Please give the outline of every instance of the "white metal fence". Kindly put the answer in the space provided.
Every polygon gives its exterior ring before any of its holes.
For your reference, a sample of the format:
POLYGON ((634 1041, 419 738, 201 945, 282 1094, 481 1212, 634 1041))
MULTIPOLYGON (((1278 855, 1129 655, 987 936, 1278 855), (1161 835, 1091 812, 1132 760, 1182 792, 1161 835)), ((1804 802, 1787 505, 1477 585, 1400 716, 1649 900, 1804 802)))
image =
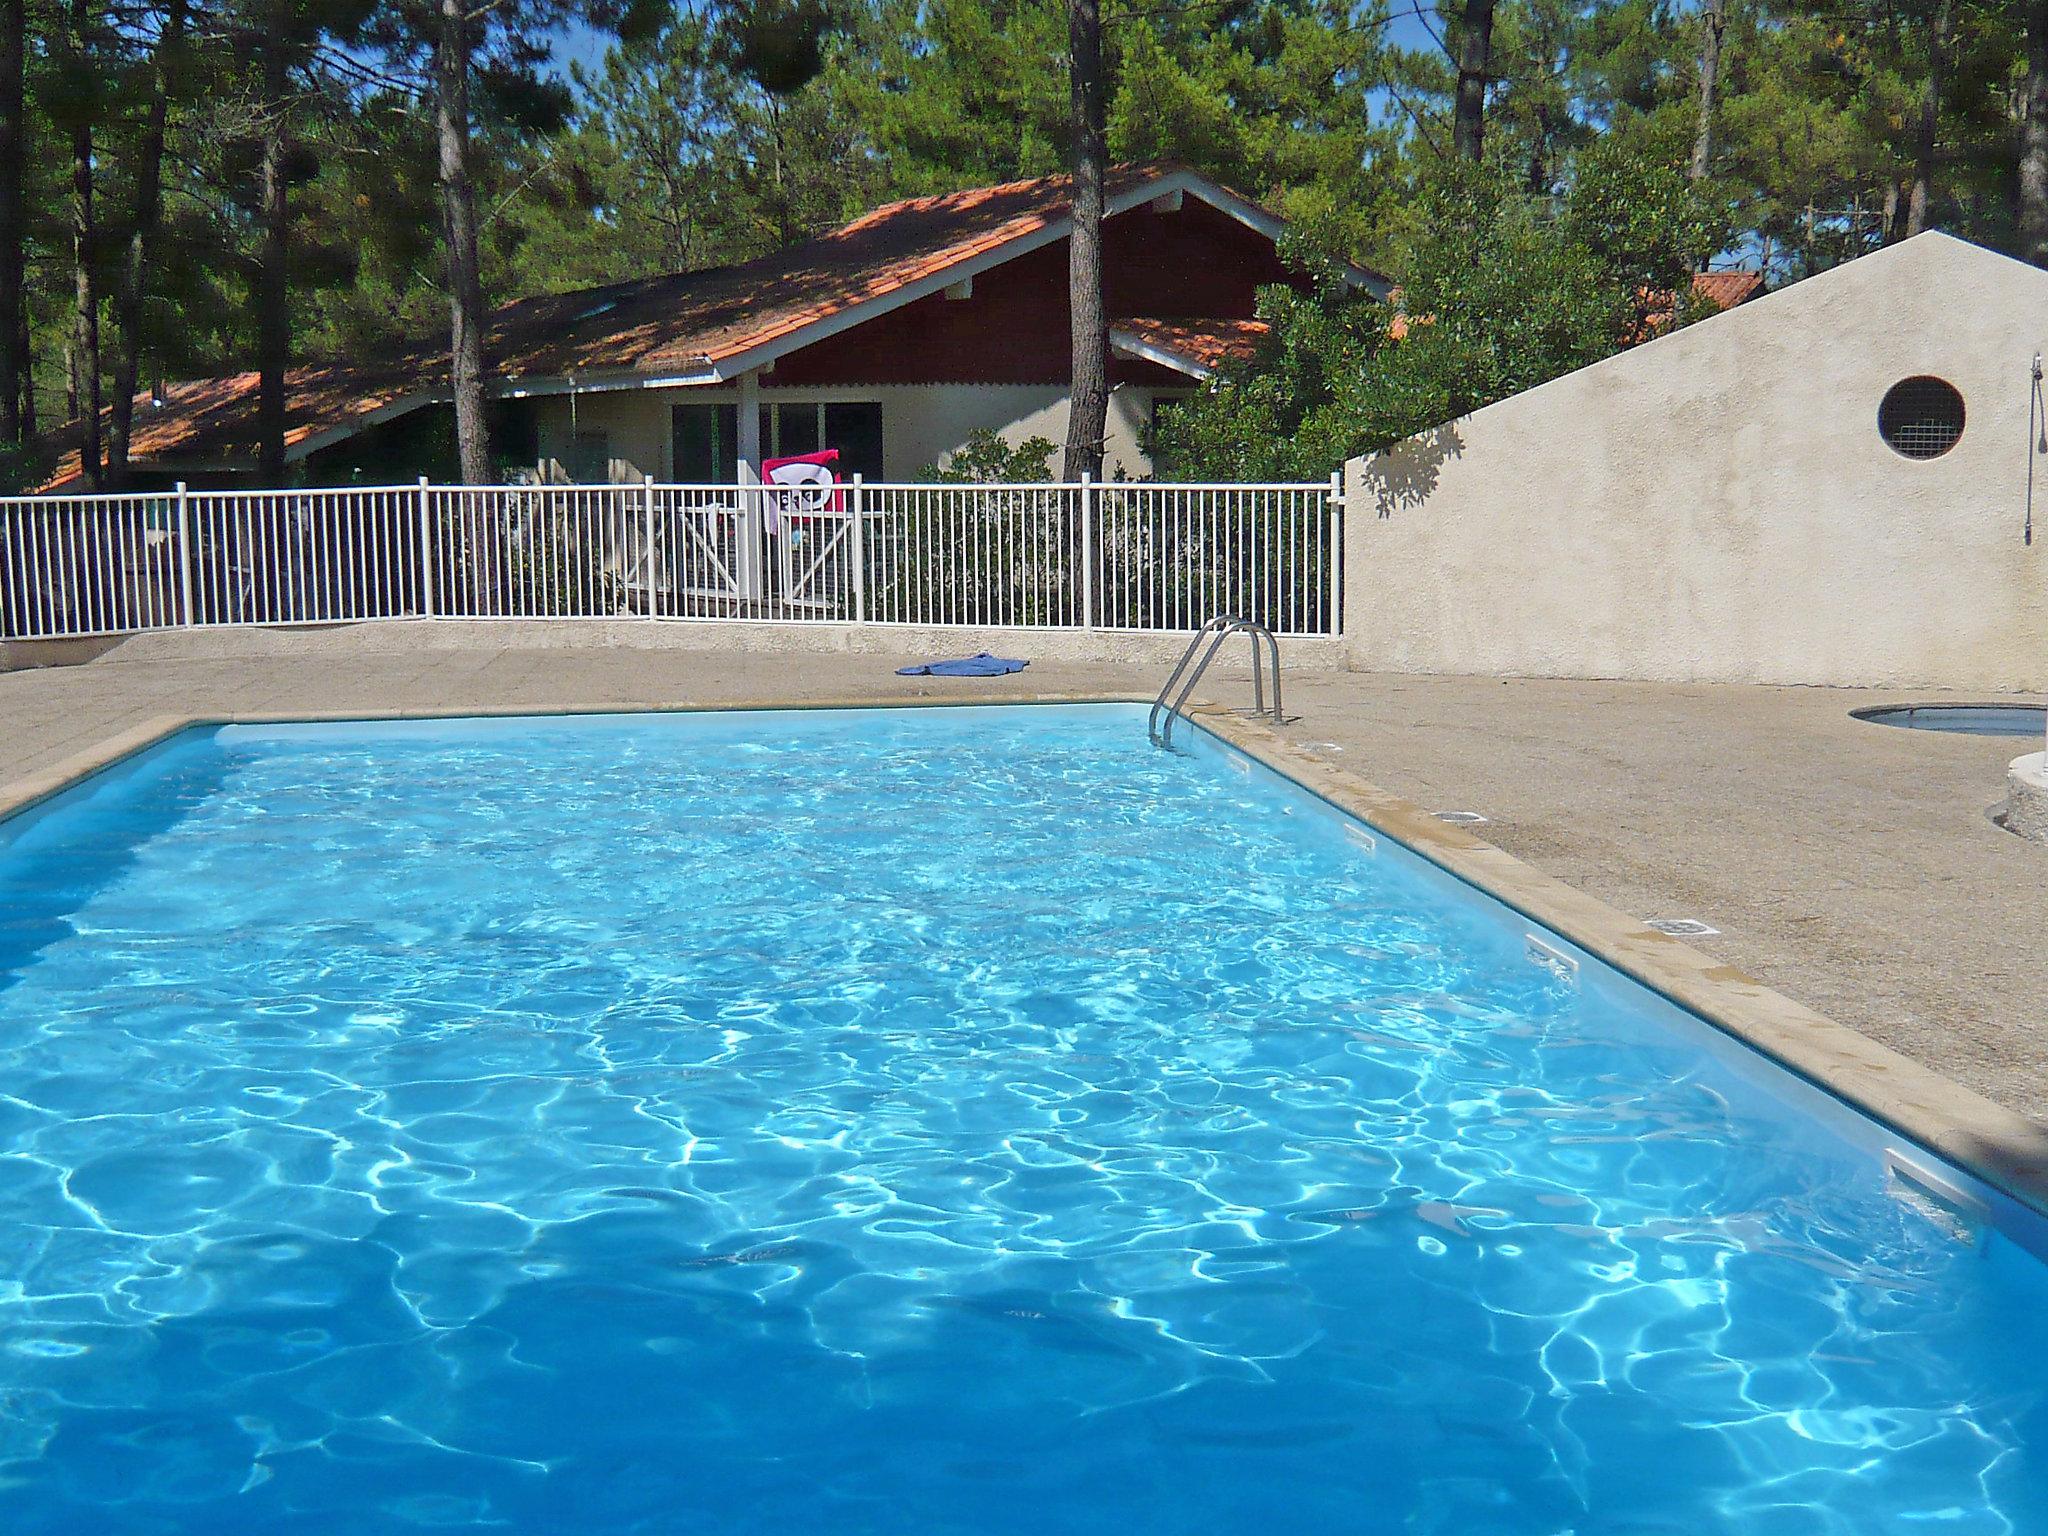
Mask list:
POLYGON ((305 624, 402 618, 671 619, 1164 631, 1192 629, 1214 613, 1238 613, 1291 637, 1341 632, 1341 495, 1335 479, 1328 484, 845 484, 833 490, 724 485, 430 486, 0 498, 0 639, 87 637, 172 627, 305 624))

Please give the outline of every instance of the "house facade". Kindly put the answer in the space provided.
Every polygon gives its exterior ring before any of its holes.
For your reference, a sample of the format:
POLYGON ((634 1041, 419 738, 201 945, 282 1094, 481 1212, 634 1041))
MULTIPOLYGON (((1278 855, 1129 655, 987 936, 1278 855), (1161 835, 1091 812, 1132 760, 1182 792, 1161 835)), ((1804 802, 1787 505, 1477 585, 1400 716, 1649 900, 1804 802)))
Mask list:
MULTIPOLYGON (((945 460, 978 431, 1064 441, 1070 385, 1067 178, 1048 177, 889 204, 803 245, 733 267, 645 279, 511 303, 493 315, 494 435, 506 473, 581 481, 661 480, 727 484, 766 459, 837 448, 843 474, 904 481, 945 460)), ((1149 473, 1144 437, 1153 412, 1257 345, 1256 293, 1263 285, 1303 281, 1278 255, 1282 222, 1246 199, 1182 167, 1117 167, 1108 178, 1104 269, 1111 356, 1105 475, 1149 473)), ((288 377, 288 461, 311 483, 385 483, 444 471, 449 405, 439 337, 376 364, 298 369, 288 377)), ((133 460, 141 482, 253 483, 256 377, 246 374, 170 386, 137 404, 133 460)), ((82 477, 75 453, 51 484, 74 487, 82 477)), ((1383 297, 1385 281, 1357 267, 1351 280, 1383 297)))

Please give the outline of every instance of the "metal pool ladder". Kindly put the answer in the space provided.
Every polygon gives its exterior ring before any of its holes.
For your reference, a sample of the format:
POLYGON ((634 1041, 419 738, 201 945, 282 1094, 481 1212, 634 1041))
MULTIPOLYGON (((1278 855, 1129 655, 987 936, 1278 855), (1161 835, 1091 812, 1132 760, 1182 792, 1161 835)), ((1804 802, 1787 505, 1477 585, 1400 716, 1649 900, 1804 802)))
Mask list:
POLYGON ((1279 651, 1276 637, 1267 626, 1239 616, 1217 615, 1197 630, 1157 697, 1148 717, 1148 734, 1155 747, 1170 748, 1173 725, 1204 673, 1229 638, 1241 632, 1251 639, 1255 715, 1266 716, 1276 725, 1283 723, 1279 651), (1270 664, 1272 676, 1272 705, 1270 711, 1266 707, 1265 666, 1270 664))

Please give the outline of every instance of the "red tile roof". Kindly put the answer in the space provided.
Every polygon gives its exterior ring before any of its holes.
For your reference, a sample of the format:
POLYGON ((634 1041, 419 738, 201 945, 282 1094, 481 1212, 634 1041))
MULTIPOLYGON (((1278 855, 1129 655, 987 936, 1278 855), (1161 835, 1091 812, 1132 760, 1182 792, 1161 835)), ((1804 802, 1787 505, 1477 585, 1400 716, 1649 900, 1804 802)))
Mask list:
MULTIPOLYGON (((259 374, 250 371, 221 377, 168 384, 156 393, 137 396, 132 417, 131 454, 136 461, 255 454, 255 412, 260 386, 259 374)), ((409 372, 328 366, 293 368, 286 374, 286 444, 290 448, 334 424, 358 419, 401 399, 418 387, 409 372)), ((74 447, 60 464, 56 482, 77 476, 81 453, 74 447)))
MULTIPOLYGON (((929 281, 1025 237, 1052 229, 1069 216, 1069 177, 1055 175, 886 204, 813 241, 736 266, 634 280, 581 291, 528 298, 500 307, 492 317, 488 348, 501 378, 704 375, 762 348, 776 349, 800 332, 929 281)), ((365 425, 368 417, 413 395, 447 395, 445 343, 436 339, 364 367, 302 367, 287 374, 289 442, 365 425)), ((254 455, 256 376, 252 373, 170 386, 160 408, 138 400, 134 458, 194 461, 254 455)), ((1171 165, 1154 163, 1112 167, 1104 190, 1113 205, 1172 177, 1249 208, 1244 201, 1171 165)), ((75 448, 61 461, 51 485, 78 478, 82 459, 75 448)))
POLYGON ((1112 345, 1125 336, 1143 348, 1173 360, 1198 377, 1214 373, 1228 363, 1248 360, 1271 328, 1267 322, 1254 319, 1169 320, 1141 317, 1115 319, 1111 327, 1112 345))
POLYGON ((1729 309, 1763 295, 1766 286, 1764 275, 1757 271, 1710 271, 1695 274, 1692 285, 1694 296, 1711 300, 1719 309, 1729 309))
MULTIPOLYGON (((1766 289, 1763 273, 1752 271, 1719 271, 1694 273, 1691 286, 1694 297, 1711 301, 1718 310, 1729 309, 1763 295, 1766 289)), ((1653 336, 1668 324, 1672 316, 1672 305, 1669 293, 1646 293, 1643 298, 1654 306, 1646 317, 1646 330, 1653 336)), ((1389 296, 1389 302, 1398 308, 1389 321, 1388 330, 1391 340, 1401 340, 1413 324, 1426 323, 1428 317, 1413 319, 1398 310, 1402 294, 1397 287, 1389 296)), ((1638 336, 1635 341, 1646 340, 1649 336, 1638 336)))
MULTIPOLYGON (((1693 298, 1710 303, 1714 307, 1708 313, 1732 308, 1761 296, 1765 291, 1765 281, 1762 273, 1751 271, 1720 271, 1694 273, 1691 285, 1693 298)), ((1655 338, 1669 327, 1673 318, 1674 305, 1669 293, 1647 293, 1643 295, 1645 311, 1641 333, 1631 339, 1633 344, 1655 338)))

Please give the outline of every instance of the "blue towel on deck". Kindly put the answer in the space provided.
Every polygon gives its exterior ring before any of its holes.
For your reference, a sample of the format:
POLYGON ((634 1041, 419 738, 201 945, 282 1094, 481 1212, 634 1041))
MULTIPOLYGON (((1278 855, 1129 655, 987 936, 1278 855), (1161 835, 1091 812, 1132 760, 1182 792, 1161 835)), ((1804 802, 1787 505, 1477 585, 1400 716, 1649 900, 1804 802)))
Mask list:
POLYGON ((981 677, 1011 674, 1022 670, 1029 665, 1027 660, 999 658, 986 651, 967 658, 946 660, 909 666, 897 669, 897 675, 923 675, 981 677))

